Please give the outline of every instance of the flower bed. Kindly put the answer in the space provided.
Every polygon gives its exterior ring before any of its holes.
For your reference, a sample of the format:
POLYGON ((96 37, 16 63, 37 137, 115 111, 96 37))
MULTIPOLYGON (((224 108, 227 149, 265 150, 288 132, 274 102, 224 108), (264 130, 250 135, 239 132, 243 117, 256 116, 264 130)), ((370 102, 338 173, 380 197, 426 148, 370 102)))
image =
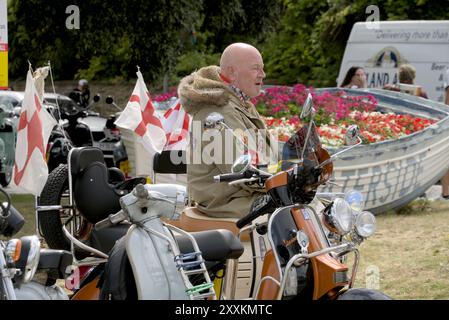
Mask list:
POLYGON ((311 92, 316 111, 315 120, 323 144, 333 147, 343 146, 343 138, 347 128, 353 124, 357 124, 360 129, 362 141, 366 144, 398 138, 423 129, 436 121, 434 120, 415 117, 409 115, 389 113, 382 113, 375 111, 377 107, 377 101, 372 95, 348 96, 343 90, 332 94, 328 92, 318 93, 312 88, 308 89, 302 85, 296 85, 292 87, 285 87, 281 86, 268 88, 258 97, 253 100, 259 113, 263 116, 270 132, 280 140, 285 141, 298 130, 301 125, 301 121, 298 116, 307 95, 307 90, 311 92))
MULTIPOLYGON (((312 94, 314 106, 316 110, 315 120, 323 144, 332 147, 338 147, 343 145, 343 139, 347 128, 353 124, 359 125, 362 141, 366 144, 399 138, 421 130, 435 122, 436 120, 414 117, 410 115, 389 113, 381 113, 376 110, 378 102, 372 95, 349 96, 343 90, 332 93, 326 91, 318 94, 314 88, 299 84, 292 87, 282 86, 276 86, 265 89, 263 93, 252 100, 258 111, 263 117, 270 132, 281 141, 287 141, 301 126, 299 115, 301 111, 301 107, 305 101, 308 91, 312 94)), ((163 102, 175 96, 177 92, 172 92, 156 96, 152 99, 157 102, 163 102)))

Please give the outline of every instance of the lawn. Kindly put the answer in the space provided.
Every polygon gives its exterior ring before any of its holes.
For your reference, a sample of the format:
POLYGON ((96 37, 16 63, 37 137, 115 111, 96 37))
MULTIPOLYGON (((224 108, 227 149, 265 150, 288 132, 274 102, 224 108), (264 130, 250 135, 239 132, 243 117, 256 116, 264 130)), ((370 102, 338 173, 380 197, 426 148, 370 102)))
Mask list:
MULTIPOLYGON (((355 285, 357 287, 371 287, 379 289, 395 299, 442 299, 449 300, 449 202, 440 201, 430 202, 416 201, 397 212, 392 211, 377 216, 377 230, 374 236, 363 243, 360 247, 361 259, 355 285)), ((34 207, 34 197, 27 195, 12 195, 13 205, 23 214, 27 222, 18 236, 35 233, 34 207)))

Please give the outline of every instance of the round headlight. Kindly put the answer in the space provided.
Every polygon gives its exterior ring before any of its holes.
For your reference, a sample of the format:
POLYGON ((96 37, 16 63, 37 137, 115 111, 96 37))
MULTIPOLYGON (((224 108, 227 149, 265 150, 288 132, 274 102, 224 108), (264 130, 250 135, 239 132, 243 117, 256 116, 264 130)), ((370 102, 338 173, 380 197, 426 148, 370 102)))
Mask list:
POLYGON ((368 211, 363 211, 357 215, 355 223, 355 228, 358 235, 364 238, 366 238, 374 234, 374 233, 376 229, 376 219, 374 215, 370 212, 368 211))
POLYGON ((354 210, 359 211, 359 212, 363 210, 364 202, 364 198, 361 192, 356 190, 351 190, 345 194, 345 199, 351 207, 354 210))
POLYGON ((39 263, 40 253, 40 242, 37 236, 25 236, 20 238, 21 245, 20 256, 17 262, 16 267, 22 271, 21 280, 25 283, 31 281, 37 269, 39 263))
POLYGON ((324 217, 325 223, 330 230, 340 235, 344 235, 351 231, 354 224, 354 218, 353 211, 351 207, 348 202, 341 198, 336 198, 330 208, 330 209, 325 211, 324 217))

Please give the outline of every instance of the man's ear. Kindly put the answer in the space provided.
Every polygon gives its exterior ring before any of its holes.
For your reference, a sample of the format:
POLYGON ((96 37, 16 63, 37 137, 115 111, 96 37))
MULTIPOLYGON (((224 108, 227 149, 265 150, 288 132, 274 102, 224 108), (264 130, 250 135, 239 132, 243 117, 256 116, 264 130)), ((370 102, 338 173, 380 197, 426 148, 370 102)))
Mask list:
POLYGON ((228 66, 226 69, 227 76, 230 81, 233 82, 237 79, 237 71, 235 67, 233 66, 228 66))

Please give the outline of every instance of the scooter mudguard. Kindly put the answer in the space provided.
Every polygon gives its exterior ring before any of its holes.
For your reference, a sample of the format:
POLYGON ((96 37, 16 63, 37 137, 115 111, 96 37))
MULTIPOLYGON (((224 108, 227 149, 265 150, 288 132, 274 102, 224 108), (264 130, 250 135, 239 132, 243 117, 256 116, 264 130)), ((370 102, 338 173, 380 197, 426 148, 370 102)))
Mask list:
POLYGON ((364 288, 353 288, 346 291, 340 295, 339 296, 337 300, 392 300, 392 298, 381 292, 377 290, 364 288))
POLYGON ((67 295, 61 287, 55 285, 51 286, 45 286, 37 282, 33 281, 22 285, 18 288, 15 289, 15 293, 18 300, 69 300, 67 295))
MULTIPOLYGON (((126 250, 133 272, 136 283, 136 287, 139 300, 181 300, 188 299, 186 292, 186 287, 183 281, 180 273, 177 269, 174 260, 174 255, 165 239, 154 235, 133 224, 126 235, 126 250)), ((159 219, 154 219, 145 222, 145 226, 171 238, 171 234, 166 231, 159 219)))

